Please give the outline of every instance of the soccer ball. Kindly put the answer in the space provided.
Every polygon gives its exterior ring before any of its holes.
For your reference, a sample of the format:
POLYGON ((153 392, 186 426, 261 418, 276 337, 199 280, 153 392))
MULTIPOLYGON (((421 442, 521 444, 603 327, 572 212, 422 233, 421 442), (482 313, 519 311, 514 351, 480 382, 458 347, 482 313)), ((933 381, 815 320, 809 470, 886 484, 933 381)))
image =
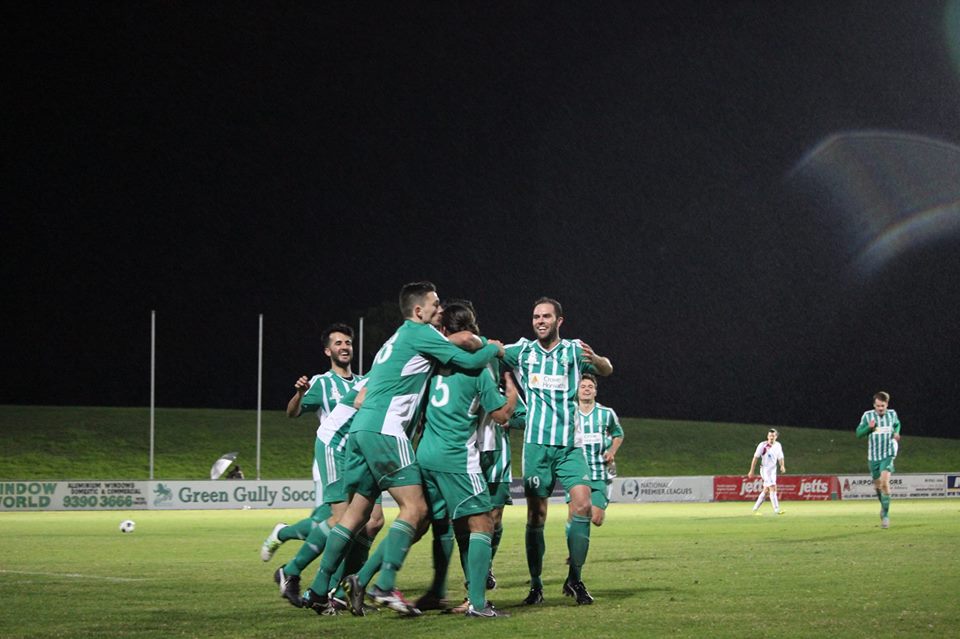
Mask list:
POLYGON ((130 533, 134 532, 135 528, 135 521, 127 519, 121 522, 119 526, 119 530, 123 533, 130 533))

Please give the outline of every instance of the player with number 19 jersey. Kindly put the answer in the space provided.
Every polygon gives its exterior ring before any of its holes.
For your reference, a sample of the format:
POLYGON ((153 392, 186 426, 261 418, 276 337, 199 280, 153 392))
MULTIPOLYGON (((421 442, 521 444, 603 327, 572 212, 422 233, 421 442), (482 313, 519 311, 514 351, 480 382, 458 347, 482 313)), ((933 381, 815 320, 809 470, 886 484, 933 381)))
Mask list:
POLYGON ((517 342, 505 347, 504 362, 513 369, 526 395, 527 413, 525 443, 553 446, 572 446, 576 444, 577 414, 577 390, 579 386, 581 373, 586 372, 596 373, 596 369, 585 360, 579 340, 562 339, 551 350, 545 350, 538 341, 522 338, 517 342))

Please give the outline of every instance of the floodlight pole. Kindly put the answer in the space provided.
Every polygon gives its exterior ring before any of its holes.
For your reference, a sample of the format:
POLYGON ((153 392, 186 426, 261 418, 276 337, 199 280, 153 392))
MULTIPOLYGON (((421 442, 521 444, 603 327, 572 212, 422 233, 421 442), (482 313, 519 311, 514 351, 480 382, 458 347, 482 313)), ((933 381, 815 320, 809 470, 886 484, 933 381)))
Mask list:
POLYGON ((149 422, 149 479, 154 480, 155 427, 155 358, 156 324, 156 311, 152 309, 151 314, 150 364, 150 399, 149 422))
POLYGON ((358 366, 359 374, 363 375, 363 362, 364 364, 363 356, 364 352, 363 348, 364 344, 364 317, 361 316, 359 319, 359 359, 358 366))
POLYGON ((258 481, 261 479, 261 435, 262 431, 261 420, 262 396, 262 376, 263 354, 263 314, 259 313, 259 333, 258 356, 257 406, 257 431, 256 454, 256 477, 258 481))

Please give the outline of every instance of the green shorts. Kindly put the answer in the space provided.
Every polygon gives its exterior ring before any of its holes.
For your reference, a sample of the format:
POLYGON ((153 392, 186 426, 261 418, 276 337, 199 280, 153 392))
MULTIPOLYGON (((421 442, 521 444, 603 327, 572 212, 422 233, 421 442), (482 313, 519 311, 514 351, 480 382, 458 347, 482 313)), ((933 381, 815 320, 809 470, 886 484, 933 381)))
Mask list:
POLYGON ((892 474, 895 472, 894 463, 895 458, 891 456, 878 461, 868 461, 869 466, 872 477, 874 480, 879 479, 883 471, 888 471, 892 474))
POLYGON ((510 449, 498 449, 500 450, 484 451, 480 452, 480 460, 481 468, 487 479, 488 483, 508 482, 512 479, 511 470, 510 449))
POLYGON ((475 514, 489 512, 492 508, 485 478, 481 473, 456 473, 444 472, 421 468, 425 496, 429 505, 432 520, 455 519, 475 514))
POLYGON ((553 446, 525 443, 523 449, 522 470, 525 494, 545 499, 551 495, 554 485, 558 479, 566 492, 576 485, 589 485, 589 472, 583 448, 572 446, 553 446))
MULTIPOLYGON (((609 503, 611 491, 612 483, 608 483, 603 480, 593 480, 588 483, 591 490, 591 501, 592 505, 604 511, 609 503)), ((568 490, 565 499, 566 503, 570 503, 570 495, 568 490)))
POLYGON ((316 484, 318 503, 325 504, 337 503, 347 501, 348 496, 346 491, 343 473, 345 449, 338 450, 328 447, 318 436, 315 440, 315 468, 320 477, 316 484))
POLYGON ((512 498, 510 492, 510 482, 506 481, 501 482, 487 483, 492 508, 497 508, 513 504, 512 498))
POLYGON ((415 459, 412 446, 409 440, 371 431, 358 431, 350 434, 346 450, 344 466, 345 488, 347 494, 358 493, 372 499, 388 488, 421 484, 420 469, 415 459))

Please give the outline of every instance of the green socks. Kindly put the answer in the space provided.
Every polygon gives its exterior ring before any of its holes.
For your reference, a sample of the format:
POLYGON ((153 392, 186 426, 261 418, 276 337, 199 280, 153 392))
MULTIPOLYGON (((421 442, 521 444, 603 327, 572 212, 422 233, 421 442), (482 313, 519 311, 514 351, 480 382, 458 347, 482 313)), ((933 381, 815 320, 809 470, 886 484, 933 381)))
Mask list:
POLYGON ((409 550, 416 532, 414 526, 404 521, 397 519, 391 524, 388 535, 384 541, 386 545, 383 557, 383 562, 376 586, 382 590, 391 591, 395 588, 396 574, 400 569, 409 550))
POLYGON ((300 575, 303 569, 323 552, 330 530, 329 525, 325 522, 323 522, 311 531, 297 553, 284 567, 284 573, 289 576, 300 575))
POLYGON ((582 580, 581 575, 582 568, 585 562, 589 547, 591 521, 589 517, 574 515, 571 520, 567 536, 567 543, 570 556, 570 563, 568 581, 577 582, 582 580))
POLYGON ((475 532, 469 535, 467 559, 468 595, 470 602, 476 610, 480 610, 486 606, 485 592, 486 588, 486 580, 492 556, 491 536, 485 533, 475 532))
POLYGON ((540 526, 535 527, 528 524, 526 527, 525 539, 527 563, 531 579, 530 584, 531 588, 543 588, 542 576, 542 567, 545 550, 544 527, 540 526))

